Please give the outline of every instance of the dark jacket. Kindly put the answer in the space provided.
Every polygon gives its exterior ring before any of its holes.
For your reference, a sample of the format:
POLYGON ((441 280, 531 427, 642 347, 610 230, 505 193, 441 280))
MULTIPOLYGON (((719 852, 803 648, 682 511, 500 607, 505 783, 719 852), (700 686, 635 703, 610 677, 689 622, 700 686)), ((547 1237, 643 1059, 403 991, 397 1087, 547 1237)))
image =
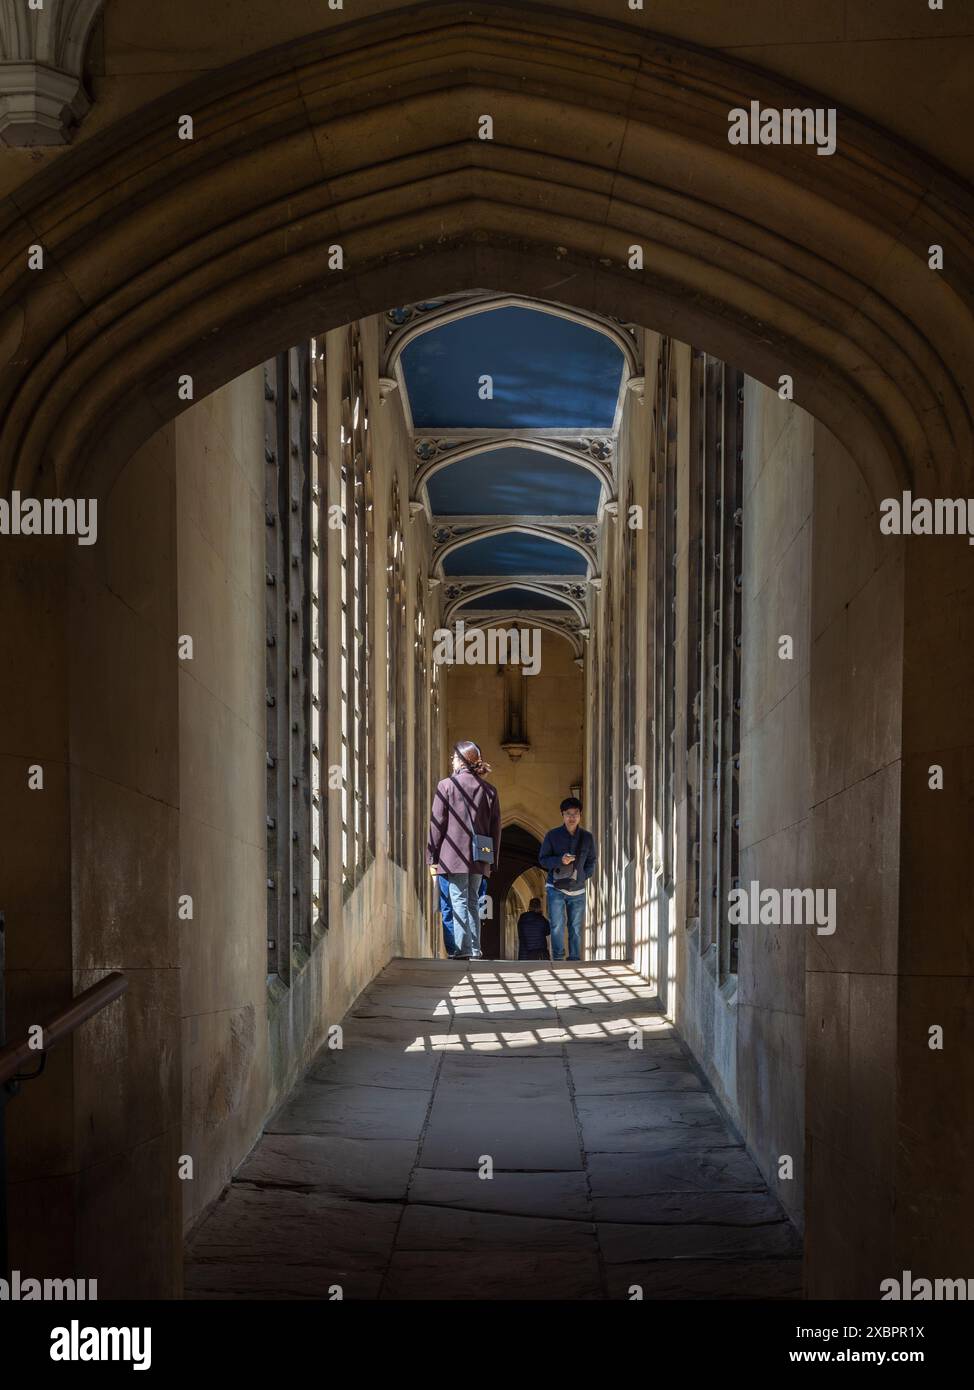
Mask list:
POLYGON ((547 832, 539 853, 539 864, 548 871, 547 884, 569 892, 580 890, 594 871, 597 859, 595 841, 591 833, 580 826, 573 837, 562 824, 547 832), (561 863, 562 856, 567 853, 576 853, 574 878, 554 880, 553 869, 561 863))
POLYGON ((471 834, 468 809, 476 834, 491 837, 494 843, 494 867, 498 864, 501 835, 501 814, 497 789, 469 770, 465 769, 438 783, 433 801, 429 829, 426 857, 427 864, 438 864, 444 874, 478 872, 490 875, 492 865, 471 859, 471 834))
POLYGON ((535 958, 545 958, 547 954, 547 939, 550 934, 550 926, 547 918, 539 912, 527 911, 520 915, 517 926, 519 945, 519 959, 531 959, 530 953, 535 953, 535 958))

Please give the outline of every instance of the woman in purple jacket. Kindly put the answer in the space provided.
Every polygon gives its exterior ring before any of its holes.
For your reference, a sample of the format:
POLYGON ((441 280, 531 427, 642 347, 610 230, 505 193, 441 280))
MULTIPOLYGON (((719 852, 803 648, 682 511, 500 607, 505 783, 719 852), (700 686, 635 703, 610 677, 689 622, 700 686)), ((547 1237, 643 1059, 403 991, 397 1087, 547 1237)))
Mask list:
POLYGON ((453 775, 438 783, 432 804, 426 858, 432 875, 442 875, 447 879, 454 920, 455 958, 481 958, 478 896, 481 878, 489 875, 498 862, 501 831, 501 816, 498 793, 493 785, 483 780, 491 767, 483 760, 480 749, 473 741, 463 740, 455 745, 452 758, 453 775))

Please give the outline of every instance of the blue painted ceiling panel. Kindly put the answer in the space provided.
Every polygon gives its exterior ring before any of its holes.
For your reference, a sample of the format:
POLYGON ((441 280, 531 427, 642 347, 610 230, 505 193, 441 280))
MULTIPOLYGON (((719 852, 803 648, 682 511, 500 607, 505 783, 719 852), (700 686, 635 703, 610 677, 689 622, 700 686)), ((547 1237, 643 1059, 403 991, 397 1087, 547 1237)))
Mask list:
POLYGON ((587 469, 554 455, 519 447, 507 447, 488 451, 463 459, 433 475, 427 487, 432 513, 443 516, 476 514, 519 515, 563 514, 595 516, 602 486, 598 477, 587 469))
POLYGON ((527 609, 544 610, 569 608, 571 607, 553 594, 538 592, 518 587, 511 587, 488 594, 479 595, 460 606, 459 612, 474 610, 510 610, 527 609))
POLYGON ((509 307, 468 315, 419 336, 406 346, 400 358, 416 429, 476 428, 561 428, 609 430, 613 424, 625 359, 619 348, 605 334, 559 316, 528 308, 509 307), (493 400, 479 399, 479 380, 486 374, 493 379, 493 400))
POLYGON ((586 574, 588 568, 585 556, 570 547, 545 537, 518 532, 506 532, 499 535, 483 537, 451 552, 442 562, 445 575, 493 575, 586 574))

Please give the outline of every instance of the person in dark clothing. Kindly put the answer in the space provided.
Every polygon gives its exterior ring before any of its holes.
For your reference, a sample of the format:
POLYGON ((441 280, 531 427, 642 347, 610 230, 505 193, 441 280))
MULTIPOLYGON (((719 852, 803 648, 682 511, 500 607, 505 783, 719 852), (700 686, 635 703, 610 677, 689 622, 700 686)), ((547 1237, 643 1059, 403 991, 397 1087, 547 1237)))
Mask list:
POLYGON ((548 939, 550 928, 548 921, 542 914, 540 898, 535 897, 530 899, 528 911, 520 915, 517 926, 519 946, 518 960, 549 960, 548 939))
POLYGON ((473 741, 463 740, 453 747, 453 775, 438 782, 431 811, 426 856, 431 874, 446 876, 453 915, 453 933, 458 958, 481 958, 478 898, 481 878, 491 873, 498 863, 501 834, 501 814, 497 789, 483 779, 491 767, 483 760, 480 748, 473 741))
POLYGON ((547 832, 539 853, 539 863, 547 872, 547 900, 551 929, 552 960, 564 960, 566 921, 568 932, 568 959, 579 960, 586 905, 586 885, 596 866, 596 848, 593 834, 581 827, 581 802, 574 796, 561 801, 563 824, 547 832))

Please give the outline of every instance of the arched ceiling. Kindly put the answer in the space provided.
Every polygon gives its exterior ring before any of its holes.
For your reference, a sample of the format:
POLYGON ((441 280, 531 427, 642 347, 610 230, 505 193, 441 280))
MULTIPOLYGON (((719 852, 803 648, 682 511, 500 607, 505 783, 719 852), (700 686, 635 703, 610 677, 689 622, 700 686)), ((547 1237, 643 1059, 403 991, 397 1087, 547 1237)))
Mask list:
POLYGON ((484 309, 422 332, 403 349, 400 359, 413 426, 419 430, 458 430, 567 429, 610 432, 616 425, 625 365, 621 349, 607 336, 569 318, 525 306, 484 309), (489 391, 478 384, 489 376, 489 391))
POLYGON ((387 371, 395 371, 415 454, 414 498, 427 506, 432 525, 434 574, 466 580, 462 601, 451 605, 456 618, 472 609, 508 612, 540 623, 540 614, 560 610, 558 629, 578 634, 585 626, 584 601, 565 599, 570 586, 583 595, 585 582, 596 574, 601 503, 614 492, 612 465, 627 383, 637 362, 635 336, 623 326, 542 302, 475 292, 399 307, 388 312, 387 371))
MULTIPOLYGON (((154 98, 118 119, 119 107, 104 105, 105 123, 12 188, 0 203, 0 489, 105 496, 134 449, 189 405, 176 383, 192 375, 196 401, 296 341, 400 303, 490 285, 643 324, 730 361, 775 390, 786 371, 798 402, 842 439, 877 500, 908 484, 918 493, 967 495, 974 436, 970 286, 974 219, 969 190, 942 167, 842 105, 838 149, 828 160, 794 147, 742 148, 728 144, 728 109, 754 101, 779 108, 796 104, 796 79, 636 27, 558 10, 468 0, 368 18, 306 39, 275 38, 276 46, 154 98), (478 139, 477 117, 490 110, 504 138, 478 139), (183 112, 194 112, 196 138, 180 143, 173 134, 183 112), (27 251, 39 241, 45 252, 44 274, 30 269, 27 251), (943 270, 931 271, 927 248, 944 246, 943 270), (633 242, 645 250, 645 269, 631 268, 633 242), (336 243, 344 253, 341 270, 329 266, 336 243)), ((576 449, 609 482, 611 442, 594 433, 576 449)), ((430 467, 450 453, 450 441, 428 440, 430 467)))
POLYGON ((495 515, 514 516, 521 514, 550 515, 567 514, 596 516, 602 487, 599 477, 577 463, 556 455, 539 456, 538 451, 516 446, 484 448, 474 455, 461 458, 431 476, 425 486, 432 514, 441 517, 468 515, 472 496, 476 496, 481 510, 495 515), (545 489, 538 489, 539 476, 545 479, 545 489))
POLYGON ((462 614, 468 610, 478 610, 508 608, 515 609, 559 610, 572 611, 563 598, 541 589, 534 590, 522 587, 511 586, 506 588, 492 589, 476 593, 459 606, 457 611, 462 614))
POLYGON ((586 575, 588 568, 585 556, 578 551, 548 537, 529 531, 510 531, 466 539, 443 557, 443 573, 447 575, 495 575, 512 578, 551 574, 586 575))

